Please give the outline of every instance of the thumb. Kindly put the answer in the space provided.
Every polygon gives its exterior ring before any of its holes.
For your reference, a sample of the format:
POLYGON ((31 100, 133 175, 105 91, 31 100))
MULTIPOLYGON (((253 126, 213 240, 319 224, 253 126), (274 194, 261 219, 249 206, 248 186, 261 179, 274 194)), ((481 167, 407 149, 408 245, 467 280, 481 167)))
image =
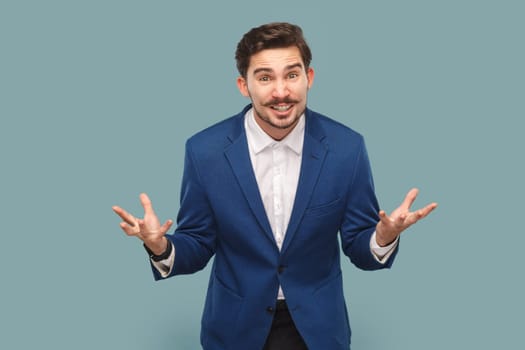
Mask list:
POLYGON ((169 219, 161 226, 160 230, 164 236, 169 229, 170 229, 173 223, 174 222, 170 219, 169 219))

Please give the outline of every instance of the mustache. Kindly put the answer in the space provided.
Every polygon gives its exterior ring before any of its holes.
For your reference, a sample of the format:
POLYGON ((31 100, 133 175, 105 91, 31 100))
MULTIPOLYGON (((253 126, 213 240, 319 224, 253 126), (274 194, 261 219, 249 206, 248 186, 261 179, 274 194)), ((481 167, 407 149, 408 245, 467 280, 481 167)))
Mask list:
POLYGON ((299 102, 300 101, 293 99, 289 98, 285 98, 283 99, 274 99, 267 102, 263 104, 266 107, 273 105, 285 103, 283 104, 294 104, 299 102))

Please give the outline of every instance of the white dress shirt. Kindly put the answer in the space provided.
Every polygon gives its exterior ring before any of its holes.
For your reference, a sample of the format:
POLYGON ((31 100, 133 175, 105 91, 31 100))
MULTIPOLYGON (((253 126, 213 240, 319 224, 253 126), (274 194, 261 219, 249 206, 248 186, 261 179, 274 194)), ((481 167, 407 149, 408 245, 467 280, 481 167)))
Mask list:
POLYGON ((299 122, 289 134, 281 141, 276 141, 263 131, 256 122, 252 110, 246 113, 245 122, 250 158, 266 213, 278 248, 281 249, 290 218, 297 188, 301 164, 305 124, 304 115, 300 117, 299 122))
MULTIPOLYGON (((277 248, 281 249, 290 218, 295 198, 300 173, 305 127, 305 118, 303 113, 294 129, 283 139, 277 142, 263 131, 256 121, 251 108, 245 115, 245 127, 251 161, 263 203, 274 237, 277 248)), ((375 231, 370 242, 370 247, 375 259, 381 263, 385 263, 392 253, 397 244, 397 240, 387 247, 380 247, 375 241, 375 231)), ((163 277, 169 276, 175 257, 175 248, 168 259, 158 262, 151 261, 163 277)), ((278 298, 283 299, 284 295, 282 290, 279 286, 278 298)))
MULTIPOLYGON (((252 109, 247 112, 245 119, 245 125, 251 162, 268 219, 273 232, 277 248, 281 249, 290 218, 297 188, 300 171, 304 137, 305 121, 304 115, 301 116, 297 124, 289 134, 282 140, 276 141, 263 131, 256 121, 252 109)), ((284 299, 284 294, 279 286, 278 299, 284 299)))

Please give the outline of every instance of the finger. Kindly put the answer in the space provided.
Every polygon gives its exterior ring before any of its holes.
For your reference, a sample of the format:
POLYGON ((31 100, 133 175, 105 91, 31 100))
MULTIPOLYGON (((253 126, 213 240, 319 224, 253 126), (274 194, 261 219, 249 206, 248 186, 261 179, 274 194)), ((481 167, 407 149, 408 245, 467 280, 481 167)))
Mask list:
POLYGON ((144 219, 139 219, 137 222, 139 229, 142 232, 147 232, 146 223, 144 219))
POLYGON ((132 215, 123 209, 117 206, 113 206, 112 208, 115 213, 123 220, 128 224, 131 226, 135 226, 137 222, 137 219, 132 215))
POLYGON ((154 214, 154 212, 151 201, 147 195, 146 193, 141 193, 139 197, 142 205, 144 209, 145 215, 152 214, 154 214))
POLYGON ((380 210, 379 214, 380 220, 381 221, 382 221, 384 225, 389 225, 389 227, 392 223, 392 221, 391 219, 386 213, 384 210, 380 210))
POLYGON ((437 203, 431 203, 425 207, 414 212, 409 215, 406 222, 409 226, 415 223, 424 218, 437 207, 437 203))
POLYGON ((172 220, 167 220, 161 227, 160 229, 163 235, 165 235, 170 228, 172 226, 173 222, 172 220))
POLYGON ((394 225, 398 227, 403 227, 406 225, 406 221, 408 216, 406 213, 402 213, 404 214, 400 214, 397 218, 394 219, 394 225))
POLYGON ((413 212, 408 215, 407 218, 404 223, 406 228, 414 224, 422 218, 422 213, 419 209, 418 211, 413 212))
POLYGON ((424 218, 425 217, 429 214, 435 209, 437 208, 437 203, 434 202, 419 210, 418 212, 420 212, 420 218, 424 218))
POLYGON ((120 225, 121 228, 127 235, 132 236, 136 236, 138 233, 138 231, 137 227, 133 226, 131 226, 127 223, 125 222, 121 222, 120 225))
POLYGON ((420 191, 416 188, 412 188, 407 194, 405 197, 405 198, 400 206, 400 208, 404 209, 404 210, 408 211, 411 206, 415 200, 419 192, 420 191))

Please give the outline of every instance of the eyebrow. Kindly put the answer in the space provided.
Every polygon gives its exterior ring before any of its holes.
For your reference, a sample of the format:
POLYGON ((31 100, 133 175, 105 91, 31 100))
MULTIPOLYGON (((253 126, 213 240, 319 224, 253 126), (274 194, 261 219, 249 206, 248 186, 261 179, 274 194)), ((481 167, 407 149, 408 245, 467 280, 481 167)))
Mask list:
MULTIPOLYGON (((262 67, 254 70, 253 75, 255 75, 261 72, 265 72, 269 73, 273 72, 273 70, 269 68, 262 67)), ((291 70, 297 68, 301 68, 304 66, 300 63, 294 63, 296 64, 292 64, 285 67, 285 70, 291 70)))

